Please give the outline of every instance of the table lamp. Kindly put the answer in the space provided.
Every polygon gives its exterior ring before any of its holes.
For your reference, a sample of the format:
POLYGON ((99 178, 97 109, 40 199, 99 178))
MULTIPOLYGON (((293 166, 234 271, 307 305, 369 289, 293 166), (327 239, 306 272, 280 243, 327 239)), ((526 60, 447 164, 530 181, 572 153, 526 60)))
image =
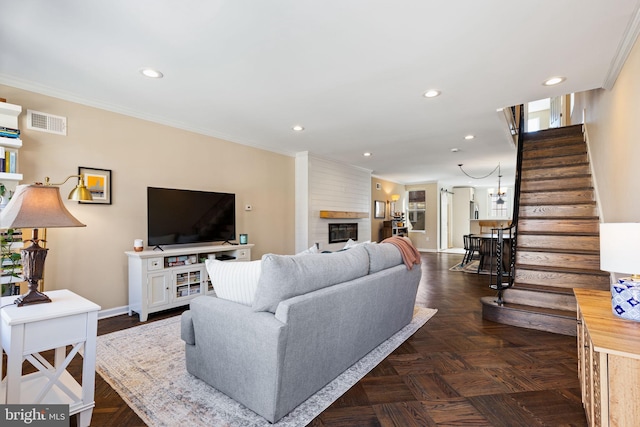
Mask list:
POLYGON ((611 285, 612 309, 615 315, 628 320, 640 321, 640 274, 640 227, 640 223, 602 223, 600 227, 600 268, 605 271, 629 274, 632 276, 621 278, 611 285))
MULTIPOLYGON (((21 250, 24 280, 28 282, 28 292, 15 300, 18 306, 33 304, 51 302, 50 298, 38 291, 38 282, 43 276, 45 261, 48 249, 40 246, 39 241, 45 241, 38 238, 38 228, 80 227, 86 226, 72 216, 63 204, 57 184, 49 184, 49 178, 46 178, 46 184, 18 185, 13 196, 0 215, 0 228, 33 228, 33 238, 24 242, 32 242, 30 246, 21 250)), ((79 183, 68 197, 73 200, 91 200, 91 195, 85 186, 81 175, 71 175, 63 183, 72 177, 79 177, 79 183)))

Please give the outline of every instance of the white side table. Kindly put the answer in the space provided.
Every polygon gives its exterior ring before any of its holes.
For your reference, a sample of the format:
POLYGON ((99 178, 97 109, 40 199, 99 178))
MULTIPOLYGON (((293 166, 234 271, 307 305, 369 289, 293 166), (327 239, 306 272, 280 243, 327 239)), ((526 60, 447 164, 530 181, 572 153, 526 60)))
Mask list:
MULTIPOLYGON (((68 290, 57 290, 46 292, 53 302, 20 307, 12 305, 0 309, 0 337, 3 349, 7 355, 7 374, 0 384, 0 403, 11 404, 69 404, 70 415, 79 413, 78 426, 82 427, 89 426, 94 406, 95 370, 97 323, 97 316, 100 306, 68 290), (80 352, 83 357, 82 384, 77 383, 66 369, 73 357, 80 352), (26 375, 22 375, 22 363, 26 359, 39 371, 26 375), (55 348, 53 366, 38 353, 55 348), (65 346, 72 346, 68 354, 65 346)), ((0 298, 0 307, 14 302, 16 296, 0 298)), ((3 373, 0 366, 0 378, 3 373)))

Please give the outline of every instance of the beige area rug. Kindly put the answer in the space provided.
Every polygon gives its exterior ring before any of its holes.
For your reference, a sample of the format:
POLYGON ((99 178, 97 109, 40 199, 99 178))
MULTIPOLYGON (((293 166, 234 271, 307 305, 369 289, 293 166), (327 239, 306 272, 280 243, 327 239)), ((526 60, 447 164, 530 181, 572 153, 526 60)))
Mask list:
POLYGON ((148 426, 176 426, 181 425, 198 426, 276 426, 281 427, 305 426, 383 360, 430 319, 438 310, 416 307, 412 322, 357 362, 346 371, 275 424, 271 424, 262 417, 186 372, 184 350, 184 343, 180 338, 180 316, 174 317, 97 337, 97 371, 142 419, 148 426))
MULTIPOLYGON (((478 273, 479 260, 474 260, 466 264, 459 263, 455 265, 448 270, 452 271, 460 271, 468 273, 478 273)), ((486 274, 486 275, 490 274, 490 270, 483 269, 479 271, 479 274, 486 274)))

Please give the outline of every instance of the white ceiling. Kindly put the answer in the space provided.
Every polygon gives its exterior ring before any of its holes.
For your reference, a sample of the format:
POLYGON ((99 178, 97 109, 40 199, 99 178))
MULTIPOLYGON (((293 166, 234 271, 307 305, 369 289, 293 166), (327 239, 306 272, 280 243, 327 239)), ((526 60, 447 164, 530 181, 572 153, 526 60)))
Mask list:
MULTIPOLYGON (((442 185, 468 185, 469 179, 457 168, 460 162, 471 175, 484 175, 500 163, 506 180, 513 175, 515 151, 510 144, 505 122, 495 109, 548 97, 602 87, 614 76, 636 34, 639 0, 540 0, 523 2, 511 0, 403 0, 399 1, 361 0, 187 0, 113 0, 100 2, 76 0, 0 0, 0 83, 179 127, 232 141, 291 155, 301 151, 369 169, 377 176, 401 183, 438 182, 442 185), (163 79, 151 80, 138 73, 142 67, 153 67, 165 74, 163 79), (557 87, 542 86, 544 79, 559 75, 568 79, 557 87), (443 94, 430 100, 421 95, 433 87, 443 94), (290 128, 299 123, 306 131, 296 134, 290 128), (468 133, 477 136, 473 141, 463 139, 468 133), (374 154, 365 159, 366 150, 374 154)), ((485 185, 495 185, 495 174, 485 185)))

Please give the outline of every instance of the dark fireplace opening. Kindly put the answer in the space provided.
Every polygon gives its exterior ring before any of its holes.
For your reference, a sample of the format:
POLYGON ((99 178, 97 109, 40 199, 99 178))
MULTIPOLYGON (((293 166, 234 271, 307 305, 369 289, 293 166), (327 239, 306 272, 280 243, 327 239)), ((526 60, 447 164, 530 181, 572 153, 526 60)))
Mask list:
POLYGON ((358 223, 333 223, 329 225, 329 243, 335 243, 346 242, 350 239, 357 241, 358 239, 358 223))

